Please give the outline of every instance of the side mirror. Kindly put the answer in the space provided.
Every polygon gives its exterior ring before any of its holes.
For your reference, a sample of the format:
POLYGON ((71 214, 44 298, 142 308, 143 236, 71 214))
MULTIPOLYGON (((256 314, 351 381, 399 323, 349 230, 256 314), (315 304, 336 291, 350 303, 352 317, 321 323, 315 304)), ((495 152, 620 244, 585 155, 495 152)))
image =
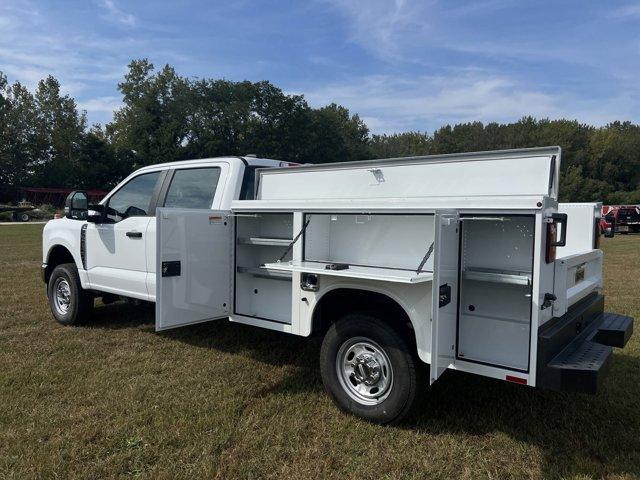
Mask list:
POLYGON ((86 220, 90 223, 102 223, 103 216, 105 209, 103 205, 99 204, 91 204, 88 208, 88 214, 86 220))
POLYGON ((76 220, 86 220, 88 215, 88 197, 86 191, 73 191, 66 197, 64 210, 66 218, 76 220))

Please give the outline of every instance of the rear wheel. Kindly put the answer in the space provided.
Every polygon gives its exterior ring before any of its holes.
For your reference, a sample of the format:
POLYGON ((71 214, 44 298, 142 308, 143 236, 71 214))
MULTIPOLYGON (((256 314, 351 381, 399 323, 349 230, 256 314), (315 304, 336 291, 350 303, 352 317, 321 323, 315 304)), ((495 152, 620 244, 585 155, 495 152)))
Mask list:
POLYGON ((411 410, 416 394, 417 387, 416 364, 404 339, 386 323, 375 317, 363 314, 351 314, 342 318, 330 327, 323 341, 320 362, 322 378, 326 390, 337 405, 343 410, 370 421, 385 424, 399 421, 411 410))
POLYGON ((93 307, 94 300, 91 294, 82 289, 78 274, 76 265, 72 263, 68 263, 59 265, 54 269, 50 277, 47 287, 47 291, 51 310, 54 316, 58 322, 64 325, 73 325, 78 324, 87 319, 90 314, 93 307))

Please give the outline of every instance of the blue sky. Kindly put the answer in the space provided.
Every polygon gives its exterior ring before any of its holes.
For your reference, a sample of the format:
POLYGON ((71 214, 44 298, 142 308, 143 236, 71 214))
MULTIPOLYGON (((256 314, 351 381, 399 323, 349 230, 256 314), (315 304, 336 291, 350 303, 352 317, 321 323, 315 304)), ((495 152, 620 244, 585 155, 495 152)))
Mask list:
POLYGON ((130 59, 148 57, 157 67, 169 62, 181 75, 239 80, 269 80, 287 92, 303 94, 313 107, 337 102, 360 114, 375 134, 412 130, 431 131, 446 123, 478 120, 506 122, 528 115, 553 118, 568 117, 599 126, 616 119, 640 122, 640 1, 546 1, 502 0, 450 1, 388 0, 226 1, 24 0, 0 1, 0 71, 32 88, 39 79, 50 73, 60 80, 66 93, 73 95, 92 122, 107 122, 121 101, 117 86, 130 59))

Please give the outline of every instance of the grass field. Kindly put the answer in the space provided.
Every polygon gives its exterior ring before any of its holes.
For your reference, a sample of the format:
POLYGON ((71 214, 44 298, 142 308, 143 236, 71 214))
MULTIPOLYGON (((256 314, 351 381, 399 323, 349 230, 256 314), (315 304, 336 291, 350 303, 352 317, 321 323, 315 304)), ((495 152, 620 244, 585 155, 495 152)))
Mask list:
MULTIPOLYGON (((597 396, 548 392, 450 371, 425 396, 417 413, 398 427, 379 427, 340 413, 324 394, 318 368, 319 341, 302 339, 221 321, 159 334, 154 333, 152 308, 118 304, 96 307, 95 320, 83 327, 63 327, 53 322, 39 276, 42 225, 0 226, 0 478, 265 478, 640 478, 640 334, 636 334, 624 350, 616 350, 613 369, 603 391, 597 396)), ((604 240, 607 309, 639 318, 640 236, 620 236, 604 240)))

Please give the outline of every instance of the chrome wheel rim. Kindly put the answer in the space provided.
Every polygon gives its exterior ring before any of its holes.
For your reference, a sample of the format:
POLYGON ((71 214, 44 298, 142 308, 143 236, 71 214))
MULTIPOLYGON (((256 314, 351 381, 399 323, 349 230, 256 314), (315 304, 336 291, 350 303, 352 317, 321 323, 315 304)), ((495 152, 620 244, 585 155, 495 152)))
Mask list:
POLYGON ((377 343, 365 337, 355 337, 343 343, 336 356, 336 368, 339 381, 342 387, 351 398, 362 405, 375 405, 385 400, 390 393, 393 382, 393 371, 387 354, 377 343))
POLYGON ((70 286, 67 280, 63 278, 58 278, 54 285, 54 305, 57 312, 62 315, 66 315, 70 309, 71 299, 71 291, 70 286))

